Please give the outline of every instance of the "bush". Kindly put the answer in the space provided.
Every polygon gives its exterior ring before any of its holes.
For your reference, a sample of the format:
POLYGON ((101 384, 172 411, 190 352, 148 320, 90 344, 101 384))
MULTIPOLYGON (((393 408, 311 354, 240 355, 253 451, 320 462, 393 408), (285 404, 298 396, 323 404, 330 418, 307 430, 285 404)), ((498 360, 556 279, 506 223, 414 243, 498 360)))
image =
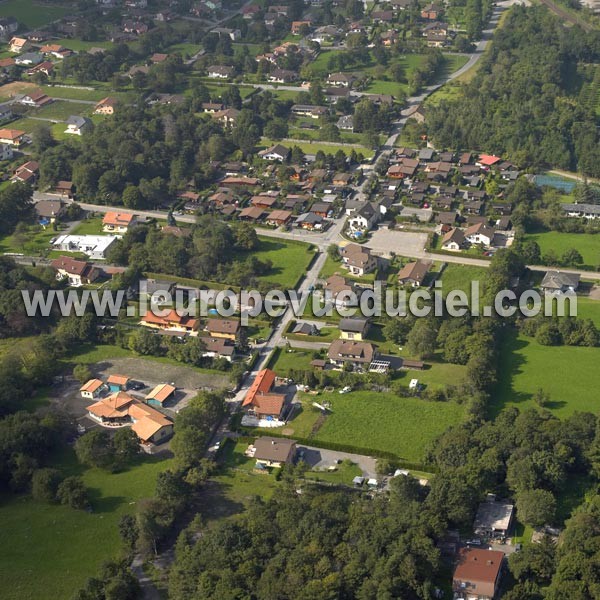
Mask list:
POLYGON ((58 470, 49 468, 35 470, 32 477, 32 495, 35 500, 47 502, 55 502, 56 500, 57 492, 61 478, 60 472, 58 470))
POLYGON ((59 484, 56 495, 57 499, 61 504, 70 506, 71 508, 78 509, 83 509, 89 506, 89 501, 87 491, 80 477, 71 476, 65 479, 59 484))

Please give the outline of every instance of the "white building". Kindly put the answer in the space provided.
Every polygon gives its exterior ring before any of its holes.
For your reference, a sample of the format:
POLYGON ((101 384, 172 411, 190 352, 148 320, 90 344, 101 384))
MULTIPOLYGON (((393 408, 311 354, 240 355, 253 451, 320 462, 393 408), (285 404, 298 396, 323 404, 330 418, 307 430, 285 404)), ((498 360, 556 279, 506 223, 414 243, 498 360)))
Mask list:
POLYGON ((112 245, 121 236, 111 235, 60 235, 51 243, 54 249, 66 252, 80 252, 86 254, 90 259, 101 260, 106 259, 106 254, 112 245))

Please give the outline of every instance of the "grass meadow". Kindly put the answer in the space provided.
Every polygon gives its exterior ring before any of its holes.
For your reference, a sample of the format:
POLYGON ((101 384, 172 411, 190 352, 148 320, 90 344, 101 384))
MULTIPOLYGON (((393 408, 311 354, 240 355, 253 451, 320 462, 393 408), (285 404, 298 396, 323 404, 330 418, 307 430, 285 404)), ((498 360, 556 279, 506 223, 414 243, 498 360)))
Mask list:
POLYGON ((577 249, 583 258, 584 265, 595 267, 600 264, 600 235, 577 233, 564 233, 552 231, 543 233, 529 234, 525 235, 525 241, 535 241, 539 244, 542 254, 553 250, 559 257, 566 251, 573 248, 577 249))

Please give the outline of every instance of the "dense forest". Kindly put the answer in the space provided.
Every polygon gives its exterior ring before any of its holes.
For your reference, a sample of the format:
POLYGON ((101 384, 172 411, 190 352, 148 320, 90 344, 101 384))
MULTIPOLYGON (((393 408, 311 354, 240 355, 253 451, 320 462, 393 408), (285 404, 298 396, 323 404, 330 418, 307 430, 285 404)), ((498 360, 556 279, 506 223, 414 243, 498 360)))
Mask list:
POLYGON ((456 99, 444 100, 428 109, 427 129, 437 147, 474 148, 497 153, 508 157, 521 166, 552 166, 581 172, 591 176, 600 176, 600 137, 596 128, 597 118, 593 108, 578 101, 579 93, 590 71, 583 65, 600 61, 600 31, 587 32, 573 28, 565 28, 560 20, 541 6, 528 8, 515 6, 495 35, 493 45, 482 59, 482 64, 476 75, 456 99))

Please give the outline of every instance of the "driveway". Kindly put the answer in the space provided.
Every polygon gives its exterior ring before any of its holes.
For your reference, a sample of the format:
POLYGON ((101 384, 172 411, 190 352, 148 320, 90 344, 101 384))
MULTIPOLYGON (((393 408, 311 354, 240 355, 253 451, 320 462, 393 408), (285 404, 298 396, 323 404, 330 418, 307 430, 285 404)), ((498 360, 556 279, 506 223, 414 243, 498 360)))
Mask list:
POLYGON ((423 233, 407 232, 395 230, 390 230, 386 228, 380 228, 372 234, 371 239, 365 244, 376 253, 389 257, 391 252, 400 256, 417 257, 424 257, 425 253, 424 248, 427 241, 427 234, 423 233))
MULTIPOLYGON (((376 478, 376 459, 368 456, 335 451, 320 448, 298 445, 298 451, 304 451, 303 460, 312 468, 319 468, 326 469, 331 466, 338 464, 337 461, 349 460, 358 465, 361 469, 364 477, 372 478, 376 478)), ((353 482, 349 481, 349 485, 353 482)))

